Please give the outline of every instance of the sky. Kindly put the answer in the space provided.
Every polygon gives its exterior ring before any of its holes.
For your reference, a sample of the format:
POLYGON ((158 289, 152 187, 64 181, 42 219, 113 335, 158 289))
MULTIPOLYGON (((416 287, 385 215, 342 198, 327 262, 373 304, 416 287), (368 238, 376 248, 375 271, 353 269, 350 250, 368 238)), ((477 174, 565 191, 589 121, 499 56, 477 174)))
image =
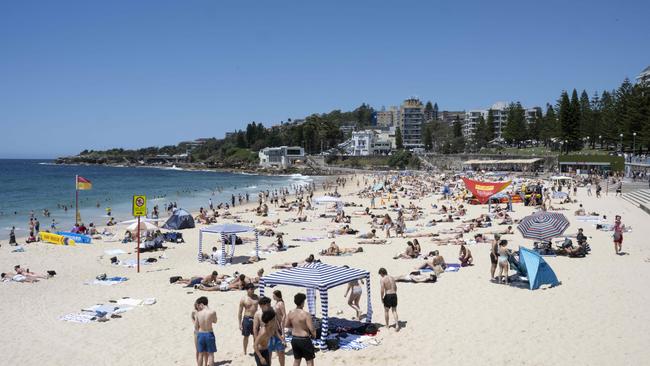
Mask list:
POLYGON ((413 96, 439 103, 440 110, 464 110, 488 107, 497 101, 521 101, 524 106, 543 105, 556 100, 563 89, 586 89, 589 93, 616 88, 626 76, 632 79, 650 63, 650 1, 337 1, 296 1, 138 0, 86 1, 0 1, 0 158, 48 158, 76 154, 84 149, 131 148, 166 145, 202 137, 220 137, 255 120, 267 125, 336 109, 351 110, 365 102, 376 108, 400 104, 406 98, 413 96))

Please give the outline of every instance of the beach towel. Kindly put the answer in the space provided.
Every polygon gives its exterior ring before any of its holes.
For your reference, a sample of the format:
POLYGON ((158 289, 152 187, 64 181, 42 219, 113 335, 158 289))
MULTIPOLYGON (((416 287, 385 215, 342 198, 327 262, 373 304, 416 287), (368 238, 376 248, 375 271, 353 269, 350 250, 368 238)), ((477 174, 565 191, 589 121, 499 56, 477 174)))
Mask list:
POLYGON ((448 263, 445 269, 445 272, 457 272, 460 270, 461 266, 460 264, 452 263, 448 263))
POLYGON ((319 240, 324 239, 324 237, 318 237, 312 236, 314 237, 302 237, 290 239, 293 241, 298 241, 311 242, 315 242, 319 240))
POLYGON ((139 299, 128 298, 125 298, 117 300, 117 304, 119 305, 134 306, 142 305, 143 304, 143 300, 139 299))
POLYGON ((96 279, 91 282, 90 281, 85 283, 85 284, 90 285, 99 285, 110 286, 114 285, 119 284, 128 280, 128 278, 124 277, 111 277, 103 280, 100 280, 96 279))
POLYGON ((121 254, 126 254, 127 252, 121 249, 108 249, 110 250, 106 250, 103 252, 107 255, 113 256, 121 254))
POLYGON ((85 313, 72 313, 59 317, 59 320, 77 323, 89 323, 95 320, 96 320, 96 315, 93 313, 83 312, 85 313))

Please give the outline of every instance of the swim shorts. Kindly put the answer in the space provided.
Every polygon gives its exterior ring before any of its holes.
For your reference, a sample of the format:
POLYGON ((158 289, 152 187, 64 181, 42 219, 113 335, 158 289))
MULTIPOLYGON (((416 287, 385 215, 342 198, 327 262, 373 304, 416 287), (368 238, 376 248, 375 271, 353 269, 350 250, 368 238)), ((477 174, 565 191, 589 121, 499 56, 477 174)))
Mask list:
POLYGON ((197 351, 200 353, 213 353, 217 352, 216 343, 215 337, 213 332, 197 332, 197 351))
POLYGON ((242 335, 246 337, 252 335, 253 333, 253 317, 248 316, 244 316, 242 320, 242 335))
POLYGON ((203 281, 203 278, 201 276, 190 281, 190 283, 184 287, 192 287, 199 284, 203 281))
POLYGON ((315 357, 315 352, 313 344, 310 338, 306 337, 300 337, 294 336, 291 341, 291 344, 294 356, 296 360, 304 358, 307 361, 313 360, 315 357))
POLYGON ((385 294, 382 300, 383 303, 385 308, 396 308, 398 303, 397 299, 397 295, 393 293, 393 294, 385 294))
POLYGON ((268 347, 268 351, 271 352, 282 352, 286 349, 282 342, 280 338, 276 336, 274 336, 269 339, 268 347))
POLYGON ((265 350, 261 350, 259 351, 266 363, 262 364, 260 359, 257 354, 256 352, 255 355, 255 361, 257 366, 268 365, 270 364, 270 350, 266 349, 265 350))

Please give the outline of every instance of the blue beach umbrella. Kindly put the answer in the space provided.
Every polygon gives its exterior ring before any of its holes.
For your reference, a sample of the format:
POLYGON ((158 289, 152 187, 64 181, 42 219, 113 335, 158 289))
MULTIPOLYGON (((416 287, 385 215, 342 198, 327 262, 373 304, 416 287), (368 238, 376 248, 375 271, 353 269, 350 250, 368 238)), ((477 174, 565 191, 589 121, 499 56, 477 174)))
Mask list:
POLYGON ((520 264, 523 266, 528 277, 530 290, 538 289, 541 285, 548 284, 552 286, 556 286, 560 283, 555 273, 545 260, 537 253, 531 250, 521 247, 519 254, 520 264))

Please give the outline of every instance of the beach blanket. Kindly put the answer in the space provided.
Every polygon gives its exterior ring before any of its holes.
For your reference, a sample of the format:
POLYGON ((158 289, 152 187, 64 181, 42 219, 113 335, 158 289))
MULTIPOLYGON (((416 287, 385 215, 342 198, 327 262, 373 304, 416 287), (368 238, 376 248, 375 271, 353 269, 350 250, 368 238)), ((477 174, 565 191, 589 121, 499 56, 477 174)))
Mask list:
POLYGON ((113 256, 121 254, 126 254, 127 252, 121 249, 108 249, 110 250, 105 250, 104 253, 108 255, 113 256))
POLYGON ((60 317, 59 316, 59 320, 77 323, 89 323, 97 319, 94 313, 82 312, 84 313, 72 313, 64 315, 60 317))
POLYGON ((293 241, 298 241, 311 242, 315 242, 319 240, 324 239, 324 237, 309 236, 307 237, 302 237, 290 239, 293 241))
POLYGON ((445 272, 457 272, 460 270, 461 266, 460 264, 454 263, 447 263, 445 270, 445 272))
POLYGON ((114 285, 119 284, 128 280, 128 278, 124 277, 109 277, 104 280, 100 280, 94 279, 96 280, 86 282, 85 284, 90 285, 99 285, 110 286, 114 285))
POLYGON ((575 217, 577 221, 586 222, 600 222, 601 220, 599 216, 577 216, 575 217))

